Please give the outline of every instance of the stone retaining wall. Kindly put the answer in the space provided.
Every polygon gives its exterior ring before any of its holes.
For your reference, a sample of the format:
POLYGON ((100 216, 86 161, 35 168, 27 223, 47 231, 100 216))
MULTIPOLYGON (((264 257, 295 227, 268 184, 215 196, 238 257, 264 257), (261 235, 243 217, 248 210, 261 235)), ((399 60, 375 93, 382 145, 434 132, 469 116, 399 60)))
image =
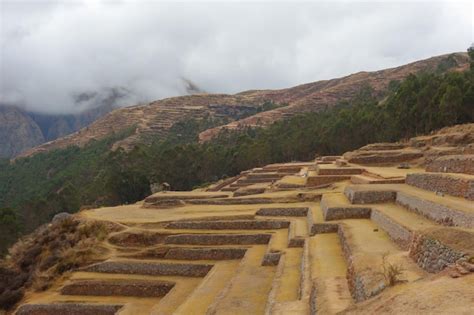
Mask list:
POLYGON ((120 274, 130 274, 147 275, 158 276, 162 275, 171 276, 204 277, 214 265, 202 264, 192 264, 170 263, 154 263, 122 261, 106 261, 89 266, 81 269, 82 271, 120 274))
POLYGON ((296 223, 294 222, 293 221, 290 225, 288 232, 288 247, 303 247, 305 239, 295 235, 296 223))
POLYGON ((323 156, 319 158, 322 160, 320 161, 329 161, 331 162, 336 161, 336 160, 341 158, 341 156, 323 156))
POLYGON ((275 180, 280 179, 285 175, 274 173, 251 173, 246 175, 247 179, 264 179, 275 180))
POLYGON ((470 179, 468 178, 451 176, 447 174, 435 173, 417 173, 415 174, 408 174, 406 178, 406 183, 419 188, 435 192, 439 192, 459 197, 465 198, 469 200, 474 200, 474 178, 470 179))
POLYGON ((120 246, 135 246, 139 247, 150 246, 159 244, 163 243, 166 237, 171 234, 160 233, 154 232, 147 232, 124 232, 113 235, 107 240, 112 244, 120 246))
POLYGON ((311 235, 327 233, 334 233, 338 232, 338 224, 326 223, 316 223, 312 225, 311 231, 311 235))
POLYGON ((230 244, 237 245, 265 244, 266 244, 270 241, 271 235, 269 234, 180 234, 178 235, 172 235, 166 238, 165 243, 168 244, 178 244, 201 245, 226 245, 230 244))
POLYGON ((261 266, 274 266, 278 265, 279 262, 281 257, 281 252, 268 252, 264 255, 261 266))
POLYGON ((306 186, 309 187, 321 186, 321 185, 333 183, 346 180, 348 180, 352 177, 349 175, 320 175, 316 176, 311 176, 307 177, 306 186))
POLYGON ((458 173, 462 173, 474 175, 474 155, 470 154, 471 155, 451 155, 439 157, 428 164, 426 170, 429 172, 437 172, 458 173))
POLYGON ((395 243, 399 246, 404 250, 408 250, 412 241, 413 235, 412 231, 407 228, 401 224, 393 220, 382 212, 376 209, 372 209, 371 216, 371 220, 373 221, 387 233, 395 243))
POLYGON ((233 183, 243 176, 244 175, 238 175, 236 176, 222 180, 222 182, 215 185, 207 189, 206 191, 212 192, 216 192, 229 185, 233 183))
POLYGON ((468 213, 453 209, 443 205, 416 197, 402 192, 398 192, 397 195, 396 201, 403 206, 432 220, 440 224, 448 226, 457 226, 469 228, 474 228, 474 213, 468 213))
POLYGON ((263 188, 240 188, 233 193, 233 197, 247 196, 250 195, 261 194, 265 192, 265 188, 261 187, 263 188))
POLYGON ((256 215, 265 216, 291 216, 302 217, 307 216, 309 209, 308 207, 290 207, 288 208, 263 208, 259 209, 256 213, 256 215))
POLYGON ((250 204, 263 204, 278 203, 283 201, 276 198, 268 198, 260 197, 258 198, 233 198, 211 199, 200 199, 188 200, 185 202, 189 204, 200 205, 229 205, 250 204))
POLYGON ((349 200, 353 204, 368 204, 373 203, 388 202, 395 201, 397 195, 396 191, 384 190, 360 190, 356 187, 352 186, 347 186, 344 191, 344 193, 349 200))
POLYGON ((450 264, 453 264, 461 258, 465 256, 465 253, 456 250, 443 244, 437 240, 425 235, 417 235, 414 239, 411 246, 410 245, 409 255, 420 267, 429 272, 434 273, 441 271, 450 264))
POLYGON ((359 270, 356 266, 356 258, 349 244, 350 235, 344 228, 342 223, 338 230, 339 237, 348 268, 346 278, 347 276, 348 285, 352 296, 357 303, 365 300, 380 293, 386 287, 384 280, 383 275, 378 272, 379 266, 371 266, 374 268, 359 270))
POLYGON ((90 314, 113 315, 121 309, 124 305, 104 304, 97 304, 71 303, 60 303, 56 304, 26 304, 21 306, 16 313, 18 315, 48 315, 52 314, 57 315, 69 315, 90 314))
POLYGON ((79 280, 66 285, 61 290, 61 294, 66 295, 98 296, 125 296, 148 297, 161 297, 166 295, 175 285, 173 282, 163 281, 143 281, 139 280, 123 281, 86 280, 79 280))
POLYGON ((224 260, 239 259, 243 258, 247 250, 246 248, 191 248, 178 247, 174 248, 170 248, 166 254, 164 258, 166 259, 189 260, 224 260))
POLYGON ((356 184, 400 184, 405 183, 405 178, 389 178, 385 179, 377 178, 370 177, 369 175, 355 175, 351 176, 351 183, 356 184))
POLYGON ((197 229, 220 230, 231 230, 235 229, 242 230, 257 230, 276 229, 289 228, 289 221, 273 220, 218 220, 214 221, 208 220, 210 221, 177 221, 171 222, 166 225, 166 228, 171 229, 197 229))
POLYGON ((321 207, 323 212, 323 216, 326 221, 335 220, 351 219, 355 219, 370 218, 371 208, 369 207, 346 206, 334 207, 330 207, 325 204, 323 199, 321 203, 321 207))
POLYGON ((358 168, 345 167, 337 168, 319 168, 318 166, 317 170, 317 174, 320 175, 356 175, 364 173, 364 169, 358 168))
POLYGON ((344 158, 350 163, 363 164, 373 164, 398 163, 410 161, 419 158, 423 157, 423 153, 413 152, 396 152, 386 151, 376 152, 366 151, 362 151, 358 153, 353 152, 345 154, 344 158))

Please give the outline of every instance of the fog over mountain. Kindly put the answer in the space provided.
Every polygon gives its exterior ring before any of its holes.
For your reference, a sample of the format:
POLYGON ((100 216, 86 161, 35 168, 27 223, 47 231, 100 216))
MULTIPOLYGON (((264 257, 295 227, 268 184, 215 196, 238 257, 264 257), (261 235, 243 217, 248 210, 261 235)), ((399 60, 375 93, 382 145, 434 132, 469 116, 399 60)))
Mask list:
POLYGON ((20 106, 29 111, 51 113, 73 113, 114 99, 114 105, 124 106, 167 97, 204 91, 209 92, 233 93, 248 89, 280 88, 323 79, 328 79, 363 70, 377 70, 440 54, 464 50, 472 43, 472 4, 468 2, 434 2, 426 1, 390 3, 382 1, 359 3, 345 1, 304 3, 195 2, 175 3, 152 1, 9 1, 1 0, 0 53, 0 103, 20 106))

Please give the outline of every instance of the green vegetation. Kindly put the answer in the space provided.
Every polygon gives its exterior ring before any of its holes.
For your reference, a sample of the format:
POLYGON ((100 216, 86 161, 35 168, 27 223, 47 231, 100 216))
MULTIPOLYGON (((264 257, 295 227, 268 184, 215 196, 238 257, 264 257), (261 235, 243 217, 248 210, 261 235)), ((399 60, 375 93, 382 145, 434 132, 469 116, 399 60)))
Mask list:
MULTIPOLYGON (((369 87, 362 88, 359 95, 349 102, 344 102, 333 108, 320 113, 309 113, 278 122, 264 129, 248 129, 237 132, 226 131, 210 142, 199 144, 197 138, 199 132, 221 123, 209 117, 198 120, 184 120, 174 125, 168 137, 163 140, 152 139, 128 152, 122 150, 110 151, 112 144, 127 135, 129 130, 89 144, 83 148, 72 147, 41 154, 11 163, 0 161, 0 208, 11 208, 6 216, 0 215, 0 225, 13 220, 22 226, 22 232, 30 232, 39 225, 50 220, 54 214, 61 212, 75 212, 82 206, 100 206, 135 202, 150 194, 150 184, 168 182, 173 190, 186 190, 233 175, 250 168, 276 162, 313 159, 314 155, 340 154, 372 142, 393 141, 426 133, 445 126, 474 121, 474 67, 471 63, 471 70, 443 74, 438 71, 410 76, 402 82, 391 82, 385 98, 380 102, 369 87)), ((267 102, 261 110, 272 109, 279 105, 267 102)), ((0 250, 10 243, 12 239, 1 239, 0 250)), ((470 50, 470 56, 474 61, 474 51, 470 50)), ((440 67, 449 67, 450 60, 440 67)))

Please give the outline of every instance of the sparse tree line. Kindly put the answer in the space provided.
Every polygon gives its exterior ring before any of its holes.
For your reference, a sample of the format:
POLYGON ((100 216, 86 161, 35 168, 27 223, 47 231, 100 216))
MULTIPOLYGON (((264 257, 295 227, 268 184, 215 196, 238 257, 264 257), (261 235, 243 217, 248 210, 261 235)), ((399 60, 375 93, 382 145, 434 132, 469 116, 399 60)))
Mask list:
MULTIPOLYGON (((447 126, 474 121, 474 51, 470 48, 471 68, 465 72, 423 73, 409 76, 401 82, 391 82, 385 98, 381 101, 376 100, 370 87, 363 88, 356 98, 320 113, 308 113, 277 122, 265 129, 247 129, 239 131, 224 131, 214 140, 201 144, 196 141, 199 132, 220 123, 209 117, 201 120, 188 120, 175 124, 167 139, 136 146, 130 153, 119 150, 111 152, 110 148, 115 141, 127 135, 128 130, 99 141, 93 142, 83 148, 72 147, 41 154, 12 163, 0 160, 0 208, 6 208, 0 211, 0 231, 13 237, 1 237, 0 251, 13 241, 20 232, 25 233, 50 220, 54 214, 65 211, 74 212, 84 205, 97 206, 137 202, 150 194, 150 184, 168 182, 173 190, 186 190, 230 176, 250 168, 276 162, 312 159, 315 154, 340 154, 372 142, 395 141, 425 133, 447 126)), ((265 110, 278 106, 269 102, 265 106, 265 110)))

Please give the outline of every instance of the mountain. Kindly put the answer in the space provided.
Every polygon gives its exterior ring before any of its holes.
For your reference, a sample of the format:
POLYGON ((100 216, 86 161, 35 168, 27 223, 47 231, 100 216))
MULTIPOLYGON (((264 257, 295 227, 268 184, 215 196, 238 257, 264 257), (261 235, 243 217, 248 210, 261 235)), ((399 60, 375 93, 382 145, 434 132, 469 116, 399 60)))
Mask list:
POLYGON ((25 150, 34 147, 46 141, 40 127, 36 123, 27 113, 15 107, 7 106, 0 106, 0 157, 5 157, 7 158, 15 156, 25 150))
POLYGON ((25 151, 48 141, 63 137, 85 127, 114 109, 112 105, 109 104, 86 110, 77 114, 48 114, 33 112, 29 112, 17 107, 0 105, 0 157, 7 158, 15 157, 25 151))
POLYGON ((363 87, 370 87, 379 99, 383 98, 391 82, 402 80, 411 74, 422 72, 462 71, 469 67, 469 56, 465 53, 453 53, 415 62, 399 67, 373 72, 361 72, 340 78, 315 82, 279 90, 256 90, 242 92, 234 95, 216 94, 201 94, 169 98, 152 102, 148 104, 117 109, 91 124, 91 125, 65 137, 38 146, 23 153, 22 157, 30 156, 40 152, 76 145, 81 147, 93 140, 99 140, 125 129, 132 129, 131 134, 124 139, 118 140, 112 148, 115 149, 120 147, 129 150, 139 143, 149 143, 151 139, 165 136, 175 123, 192 118, 218 117, 223 123, 215 122, 213 127, 200 133, 199 137, 200 141, 206 141, 214 137, 223 129, 239 129, 247 126, 268 125, 276 121, 307 112, 317 112, 333 106, 343 101, 348 101, 355 97, 363 87), (264 105, 268 101, 274 105, 266 109, 264 105))
POLYGON ((27 113, 37 124, 40 128, 46 141, 51 141, 67 135, 79 130, 86 126, 87 126, 116 108, 112 105, 108 104, 106 105, 86 110, 77 114, 67 114, 59 115, 30 112, 27 113))

